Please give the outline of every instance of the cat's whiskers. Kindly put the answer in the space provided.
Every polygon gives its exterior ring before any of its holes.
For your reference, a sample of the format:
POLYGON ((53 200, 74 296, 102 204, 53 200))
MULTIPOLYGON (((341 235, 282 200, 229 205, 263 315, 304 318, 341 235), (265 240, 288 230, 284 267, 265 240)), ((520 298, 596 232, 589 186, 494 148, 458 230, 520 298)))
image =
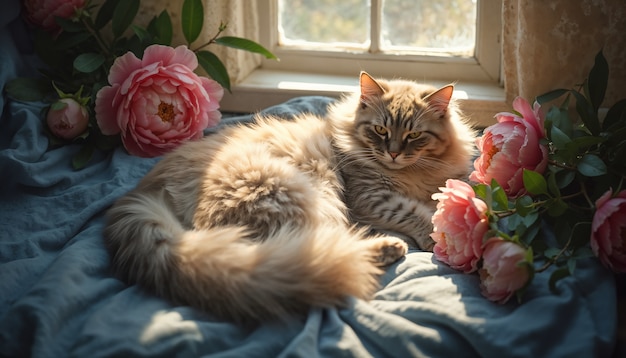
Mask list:
POLYGON ((417 169, 430 170, 439 170, 446 169, 446 170, 455 168, 453 167, 455 166, 445 161, 438 158, 427 156, 422 156, 415 161, 411 166, 417 169))

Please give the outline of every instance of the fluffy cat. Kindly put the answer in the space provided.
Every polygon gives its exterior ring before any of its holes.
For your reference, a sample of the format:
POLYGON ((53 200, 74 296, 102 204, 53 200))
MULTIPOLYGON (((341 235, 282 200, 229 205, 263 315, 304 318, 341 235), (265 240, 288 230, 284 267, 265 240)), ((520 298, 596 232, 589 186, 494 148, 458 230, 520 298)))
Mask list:
POLYGON ((375 80, 363 71, 360 78, 360 93, 347 97, 330 107, 327 118, 304 114, 290 121, 258 115, 254 125, 226 127, 202 140, 187 143, 167 155, 143 178, 135 189, 117 201, 108 212, 104 234, 115 271, 125 279, 178 304, 190 305, 224 319, 239 321, 282 319, 305 311, 309 306, 341 306, 351 296, 367 299, 374 293, 383 267, 403 257, 408 249, 405 240, 373 231, 398 233, 410 244, 429 251, 434 244, 429 236, 434 203, 429 196, 450 177, 466 177, 473 152, 474 132, 461 118, 451 99, 453 88, 449 85, 438 90, 407 81, 375 80))

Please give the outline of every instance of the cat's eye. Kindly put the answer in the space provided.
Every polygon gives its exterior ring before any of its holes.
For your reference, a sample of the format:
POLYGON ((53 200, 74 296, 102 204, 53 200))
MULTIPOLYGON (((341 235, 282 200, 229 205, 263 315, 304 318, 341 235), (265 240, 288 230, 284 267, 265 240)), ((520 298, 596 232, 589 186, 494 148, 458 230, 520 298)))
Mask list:
POLYGON ((408 134, 408 138, 413 139, 415 139, 421 136, 422 132, 418 131, 413 131, 415 132, 411 132, 408 134))
POLYGON ((377 134, 382 135, 386 135, 387 133, 387 129, 385 127, 377 125, 375 125, 374 128, 377 134))

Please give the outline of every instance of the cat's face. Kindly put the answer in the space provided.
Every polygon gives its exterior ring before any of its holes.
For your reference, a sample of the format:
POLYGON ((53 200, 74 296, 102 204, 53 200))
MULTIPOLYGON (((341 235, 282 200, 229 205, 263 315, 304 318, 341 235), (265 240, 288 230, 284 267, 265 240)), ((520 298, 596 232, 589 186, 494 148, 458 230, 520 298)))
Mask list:
POLYGON ((453 86, 448 86, 438 89, 422 86, 412 82, 404 81, 376 81, 363 71, 361 75, 361 89, 360 104, 355 117, 355 133, 363 146, 362 150, 367 151, 368 156, 372 157, 383 166, 389 169, 399 169, 412 166, 427 168, 429 159, 433 159, 445 149, 447 136, 444 123, 447 119, 447 110, 453 90, 453 86))

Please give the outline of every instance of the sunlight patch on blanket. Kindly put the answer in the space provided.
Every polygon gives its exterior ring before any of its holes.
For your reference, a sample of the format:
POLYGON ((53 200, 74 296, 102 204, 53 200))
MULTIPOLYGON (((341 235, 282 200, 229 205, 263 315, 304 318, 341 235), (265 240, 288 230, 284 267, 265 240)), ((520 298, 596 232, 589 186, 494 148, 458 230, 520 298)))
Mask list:
POLYGON ((191 339, 201 341, 203 337, 196 323, 190 320, 184 320, 180 313, 176 312, 160 311, 155 313, 151 321, 142 334, 140 338, 140 342, 145 345, 149 345, 169 336, 184 334, 187 339, 191 339))

